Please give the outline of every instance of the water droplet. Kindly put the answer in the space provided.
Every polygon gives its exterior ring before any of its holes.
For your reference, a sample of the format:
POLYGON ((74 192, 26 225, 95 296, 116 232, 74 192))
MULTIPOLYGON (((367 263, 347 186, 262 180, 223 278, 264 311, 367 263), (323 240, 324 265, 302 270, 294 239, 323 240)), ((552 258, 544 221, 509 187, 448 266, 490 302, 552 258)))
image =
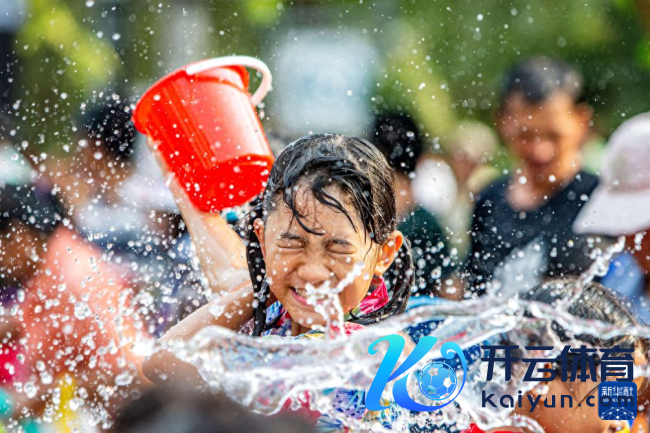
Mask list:
POLYGON ((24 386, 24 392, 27 398, 31 398, 30 399, 35 397, 37 393, 37 388, 33 382, 26 382, 24 386))
POLYGON ((116 376, 115 380, 115 384, 118 386, 127 386, 132 383, 133 379, 134 379, 133 375, 129 372, 125 371, 116 376))
POLYGON ((92 315, 92 312, 90 308, 86 303, 82 302, 76 302, 74 308, 74 314, 76 318, 80 320, 84 320, 92 315))
POLYGON ((211 305, 209 310, 211 314, 215 317, 219 317, 223 315, 225 311, 225 307, 224 306, 217 303, 211 305))

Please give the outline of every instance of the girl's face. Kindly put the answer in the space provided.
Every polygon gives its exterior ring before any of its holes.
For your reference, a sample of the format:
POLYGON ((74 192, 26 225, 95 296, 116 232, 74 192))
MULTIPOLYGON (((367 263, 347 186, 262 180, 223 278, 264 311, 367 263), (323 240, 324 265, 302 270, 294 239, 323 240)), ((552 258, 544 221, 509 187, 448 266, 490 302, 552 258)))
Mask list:
POLYGON ((290 209, 280 200, 265 222, 260 219, 255 221, 255 228, 265 260, 267 277, 272 294, 286 309, 294 321, 304 327, 310 328, 315 325, 324 325, 327 321, 307 301, 306 288, 308 284, 317 287, 327 283, 334 289, 358 264, 362 269, 359 275, 339 293, 339 299, 343 312, 347 313, 357 306, 366 295, 373 277, 382 275, 393 261, 402 243, 402 234, 395 230, 383 246, 372 242, 348 197, 334 186, 326 191, 342 204, 354 222, 355 228, 343 213, 321 203, 305 188, 301 187, 297 192, 295 205, 305 225, 319 234, 313 234, 303 229, 294 217, 290 209))

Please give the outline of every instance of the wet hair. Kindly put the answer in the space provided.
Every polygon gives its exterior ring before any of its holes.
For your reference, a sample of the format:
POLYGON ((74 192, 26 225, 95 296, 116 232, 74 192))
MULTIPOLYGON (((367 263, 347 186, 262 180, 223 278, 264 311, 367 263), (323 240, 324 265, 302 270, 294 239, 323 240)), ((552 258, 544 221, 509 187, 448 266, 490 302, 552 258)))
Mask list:
POLYGON ((570 64, 563 60, 544 57, 535 57, 517 64, 509 73, 505 80, 501 106, 512 96, 520 93, 528 103, 538 103, 546 101, 554 92, 559 91, 566 93, 576 105, 585 101, 584 86, 584 80, 580 71, 570 64))
MULTIPOLYGON (((567 309, 568 313, 580 319, 603 322, 623 327, 636 326, 641 325, 634 315, 612 291, 601 284, 592 282, 585 286, 581 294, 567 309)), ((641 352, 646 356, 650 347, 650 339, 627 335, 619 336, 609 339, 604 339, 588 334, 580 334, 574 335, 556 322, 552 322, 551 328, 562 342, 567 342, 573 339, 580 341, 597 348, 612 348, 616 346, 623 348, 631 348, 641 352)), ((567 278, 548 281, 532 289, 522 297, 522 299, 554 305, 570 296, 579 282, 578 278, 567 278)), ((570 369, 574 362, 579 362, 579 356, 569 356, 568 361, 570 369)), ((594 355, 595 364, 601 363, 598 355, 594 355)), ((560 374, 561 365, 556 365, 556 371, 560 374)), ((648 382, 646 378, 642 388, 647 388, 648 382)), ((614 356, 622 356, 624 353, 614 353, 614 356)))
POLYGON ((86 132, 91 140, 91 144, 94 145, 95 141, 99 141, 113 159, 127 162, 132 159, 134 152, 134 145, 136 134, 135 127, 131 119, 132 115, 130 105, 118 98, 110 97, 100 103, 87 114, 83 120, 83 125, 86 132))
MULTIPOLYGON (((269 215, 282 203, 290 209, 297 223, 309 233, 320 234, 305 225, 304 216, 296 207, 296 195, 300 186, 306 186, 308 191, 321 203, 343 213, 356 230, 364 229, 374 243, 383 244, 397 227, 397 221, 394 182, 394 174, 383 155, 370 142, 354 137, 330 134, 314 134, 299 139, 283 150, 273 166, 264 192, 244 223, 246 250, 250 275, 257 301, 254 312, 254 324, 253 335, 260 336, 266 327, 266 301, 269 295, 269 287, 265 277, 265 264, 260 245, 254 230, 254 220, 261 217, 265 222, 269 215), (364 227, 357 227, 343 204, 328 192, 329 187, 339 188, 347 197, 364 227)), ((380 309, 360 317, 353 317, 351 321, 361 324, 371 324, 404 311, 414 282, 413 263, 409 242, 406 238, 393 266, 387 273, 394 276, 391 286, 392 296, 388 303, 380 309)))
POLYGON ((393 113, 380 116, 375 121, 373 135, 370 139, 384 155, 391 167, 400 173, 407 175, 415 170, 417 163, 423 152, 423 146, 419 129, 414 121, 409 115, 393 113))
POLYGON ((309 432, 314 430, 307 421, 295 415, 287 414, 272 416, 266 416, 255 414, 229 399, 223 394, 214 394, 194 389, 150 389, 138 398, 131 400, 119 410, 112 431, 122 433, 156 433, 164 431, 179 433, 210 432, 232 433, 244 431, 252 432, 273 433, 285 432, 290 433, 309 432))

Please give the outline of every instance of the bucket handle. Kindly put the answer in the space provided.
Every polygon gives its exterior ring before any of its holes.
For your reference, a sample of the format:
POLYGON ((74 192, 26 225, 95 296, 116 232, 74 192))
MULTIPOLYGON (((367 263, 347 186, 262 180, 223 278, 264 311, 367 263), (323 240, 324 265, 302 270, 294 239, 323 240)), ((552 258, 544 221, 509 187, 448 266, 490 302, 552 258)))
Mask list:
POLYGON ((242 66, 257 70, 262 73, 262 80, 260 85, 251 98, 251 103, 256 107, 263 99, 271 88, 272 76, 270 70, 266 64, 260 60, 249 56, 229 56, 210 59, 205 60, 191 65, 186 68, 187 75, 195 75, 208 70, 219 67, 234 66, 242 66))

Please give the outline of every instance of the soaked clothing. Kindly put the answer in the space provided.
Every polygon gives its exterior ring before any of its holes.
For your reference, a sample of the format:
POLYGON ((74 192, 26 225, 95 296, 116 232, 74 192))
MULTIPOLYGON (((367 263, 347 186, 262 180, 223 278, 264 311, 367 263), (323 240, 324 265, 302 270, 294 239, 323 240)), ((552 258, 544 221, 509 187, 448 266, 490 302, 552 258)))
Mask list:
POLYGON ((67 372, 74 372, 85 366, 91 366, 96 374, 105 374, 111 384, 115 375, 139 364, 142 360, 128 349, 140 333, 134 319, 135 314, 131 301, 131 290, 123 270, 101 260, 101 251, 92 244, 83 241, 79 235, 69 229, 59 228, 51 236, 44 256, 36 275, 24 285, 25 299, 20 303, 21 331, 26 344, 21 348, 25 357, 25 366, 34 374, 37 362, 42 366, 40 376, 47 375, 56 378, 67 372))
MULTIPOLYGON (((401 413, 401 409, 396 404, 392 403, 389 408, 379 412, 369 412, 365 406, 365 391, 333 388, 322 391, 324 394, 333 398, 333 409, 345 416, 360 419, 378 421, 387 429, 392 428, 401 413)), ((375 278, 368 294, 355 309, 345 315, 344 331, 347 335, 365 327, 348 321, 352 315, 359 316, 378 310, 387 304, 389 300, 386 286, 383 280, 375 278)), ((264 332, 262 335, 291 336, 291 318, 280 302, 276 302, 267 308, 267 325, 272 327, 264 332)), ((321 432, 340 431, 348 431, 342 420, 332 418, 326 415, 309 411, 316 418, 316 429, 321 432)), ((320 331, 312 330, 293 338, 321 339, 325 335, 320 331)), ((390 402, 382 402, 384 406, 390 402)))
MULTIPOLYGON (((573 222, 599 182, 595 176, 581 171, 571 182, 538 208, 530 211, 520 211, 511 207, 506 198, 511 178, 507 177, 498 180, 486 188, 479 194, 473 215, 470 253, 465 269, 472 290, 480 294, 484 293, 487 289, 506 285, 501 276, 495 277, 498 269, 507 269, 501 274, 505 277, 521 275, 525 277, 531 277, 528 286, 536 285, 544 276, 559 277, 578 274, 586 269, 591 262, 587 253, 586 238, 575 235, 571 230, 573 222)), ((526 289, 531 287, 520 287, 526 289)))
POLYGON ((411 243, 415 268, 416 284, 418 288, 417 295, 435 294, 435 289, 439 284, 440 279, 453 270, 442 230, 436 218, 421 206, 416 206, 397 228, 411 243))

